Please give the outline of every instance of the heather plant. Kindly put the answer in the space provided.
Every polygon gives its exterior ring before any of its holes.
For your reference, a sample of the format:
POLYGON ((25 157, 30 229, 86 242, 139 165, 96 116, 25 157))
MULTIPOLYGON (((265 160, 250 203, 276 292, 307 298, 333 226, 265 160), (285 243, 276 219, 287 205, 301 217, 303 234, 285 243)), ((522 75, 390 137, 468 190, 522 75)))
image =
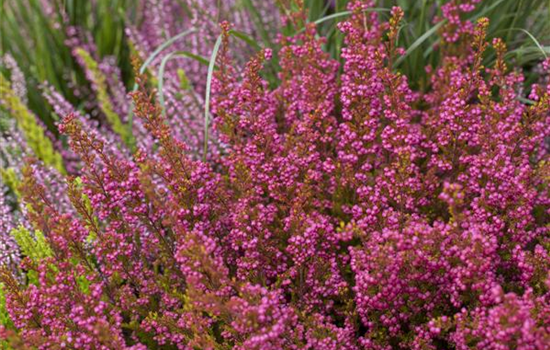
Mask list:
MULTIPOLYGON (((9 64, 10 80, 2 78, 2 110, 14 118, 0 124, 3 191, 0 195, 0 247, 7 247, 0 257, 0 344, 9 349, 352 349, 505 349, 544 350, 550 342, 550 215, 548 145, 550 121, 550 59, 540 62, 543 73, 531 83, 503 38, 495 37, 501 25, 481 16, 472 22, 472 14, 493 11, 479 6, 482 0, 450 1, 434 7, 440 14, 423 41, 402 47, 410 14, 423 9, 411 5, 386 11, 367 0, 348 1, 343 16, 342 2, 278 1, 283 28, 278 36, 265 25, 256 35, 263 48, 254 52, 246 28, 259 26, 264 10, 240 19, 241 9, 228 6, 228 15, 193 25, 199 36, 186 36, 171 49, 193 62, 182 71, 182 62, 145 54, 159 45, 182 9, 167 1, 156 7, 145 1, 147 22, 139 39, 140 28, 127 27, 136 54, 132 60, 135 88, 121 84, 120 72, 78 41, 69 44, 89 81, 92 112, 74 107, 53 84, 42 84, 42 94, 61 118, 55 135, 25 105, 25 92, 14 64, 9 64), (426 46, 434 47, 429 60, 422 60, 414 51, 426 46), (427 64, 417 76, 411 73, 413 57, 427 64), (158 62, 165 63, 165 75, 154 76, 158 62), (330 20, 314 21, 332 11, 337 13, 330 20), (201 56, 210 57, 209 66, 201 66, 201 56), (205 35, 208 48, 200 46, 199 37, 205 35)), ((199 6, 186 8, 208 18, 215 7, 199 6)), ((547 53, 539 41, 539 59, 547 53)), ((520 11, 510 28, 522 21, 520 11)))

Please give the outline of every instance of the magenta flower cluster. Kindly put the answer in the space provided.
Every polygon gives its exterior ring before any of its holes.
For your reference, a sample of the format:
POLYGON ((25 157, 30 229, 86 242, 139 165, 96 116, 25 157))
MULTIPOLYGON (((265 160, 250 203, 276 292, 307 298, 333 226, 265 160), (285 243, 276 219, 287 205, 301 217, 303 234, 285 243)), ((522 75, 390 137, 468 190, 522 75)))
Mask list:
MULTIPOLYGON (((90 122, 70 110, 58 129, 68 137, 73 157, 78 160, 79 175, 59 184, 59 177, 42 175, 40 166, 31 160, 22 170, 21 194, 27 226, 44 234, 50 252, 39 258, 21 255, 18 269, 2 267, 0 276, 12 327, 0 327, 0 337, 20 349, 126 349, 351 350, 434 349, 545 350, 550 343, 550 167, 548 149, 550 122, 550 83, 531 85, 528 105, 522 102, 522 73, 507 66, 503 41, 486 42, 487 18, 473 23, 460 22, 460 13, 471 11, 478 1, 450 1, 442 10, 448 24, 442 28, 441 65, 428 68, 431 89, 427 92, 414 91, 404 75, 392 67, 404 51, 395 45, 403 12, 394 7, 389 22, 366 10, 372 2, 356 0, 349 5, 350 15, 337 26, 345 38, 341 62, 327 55, 312 23, 293 37, 279 36, 280 84, 274 89, 262 77, 263 66, 274 56, 269 48, 258 52, 240 72, 231 56, 229 23, 220 24, 223 38, 214 75, 211 110, 217 153, 205 163, 166 117, 144 75, 137 74, 138 89, 131 94, 134 117, 151 142, 139 145, 135 154, 117 148, 117 140, 94 130, 90 122), (483 56, 490 49, 497 55, 494 64, 483 66, 483 56)), ((282 19, 285 24, 299 26, 306 22, 304 12, 295 12, 282 19)), ((1 224, 14 228, 3 201, 0 196, 1 224)), ((53 92, 50 96, 62 110, 63 100, 53 92)), ((13 245, 9 237, 0 236, 0 245, 13 245)))

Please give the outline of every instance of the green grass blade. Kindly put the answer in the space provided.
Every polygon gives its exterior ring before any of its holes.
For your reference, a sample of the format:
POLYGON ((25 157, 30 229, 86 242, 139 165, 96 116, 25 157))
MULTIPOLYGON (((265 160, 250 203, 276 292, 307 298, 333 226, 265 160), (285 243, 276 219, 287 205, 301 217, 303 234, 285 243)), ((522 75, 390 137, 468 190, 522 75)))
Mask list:
POLYGON ((156 49, 146 60, 142 65, 140 69, 140 74, 143 74, 147 68, 156 57, 165 49, 170 46, 178 40, 185 37, 190 34, 195 32, 198 30, 195 28, 191 28, 174 36, 167 40, 156 49))
POLYGON ((166 65, 169 60, 178 56, 183 57, 194 59, 200 63, 205 65, 209 65, 209 61, 203 57, 191 53, 186 51, 174 51, 169 54, 163 57, 159 68, 158 85, 158 90, 159 102, 161 106, 163 115, 166 115, 165 102, 163 89, 164 83, 164 77, 166 65))
POLYGON ((394 66, 395 67, 399 66, 411 53, 415 50, 425 41, 437 31, 440 27, 446 23, 446 20, 439 22, 417 39, 413 43, 406 51, 403 55, 398 58, 395 63, 394 66))
MULTIPOLYGON (((210 61, 198 55, 193 54, 187 51, 174 51, 163 57, 160 66, 159 71, 158 86, 159 102, 162 108, 162 113, 166 116, 166 109, 163 90, 164 86, 164 74, 168 61, 175 57, 180 56, 186 57, 194 59, 203 64, 208 65, 208 71, 205 110, 205 126, 208 122, 210 89, 211 75, 210 67, 212 67, 212 72, 216 67, 215 63, 216 61, 217 52, 219 49, 219 43, 220 39, 219 37, 214 46, 213 56, 211 57, 210 61)), ((261 46, 247 34, 236 30, 230 30, 229 34, 243 41, 257 50, 261 50, 261 46)), ((208 136, 208 130, 205 128, 205 140, 208 136)))
POLYGON ((498 0, 489 6, 484 7, 480 12, 469 18, 470 21, 474 22, 478 19, 485 16, 488 13, 494 9, 501 4, 501 3, 506 0, 498 0))
POLYGON ((542 46, 536 38, 528 31, 522 28, 510 28, 507 30, 512 31, 520 31, 528 35, 546 59, 548 56, 546 52, 542 46))
POLYGON ((256 50, 260 50, 262 46, 258 44, 252 37, 245 33, 238 31, 234 30, 230 30, 230 34, 235 37, 243 41, 252 47, 256 50))
POLYGON ((537 102, 532 100, 519 96, 517 98, 520 102, 530 105, 532 105, 537 104, 535 103, 537 102))
POLYGON ((162 113, 165 117, 166 113, 164 95, 163 91, 165 67, 168 61, 176 55, 178 54, 178 50, 170 53, 164 57, 163 58, 161 62, 159 70, 158 85, 159 103, 161 107, 162 111, 162 113))
MULTIPOLYGON (((140 68, 139 73, 143 74, 147 68, 152 62, 162 51, 170 46, 178 40, 187 36, 188 35, 193 33, 198 30, 194 27, 177 34, 164 42, 147 58, 140 68)), ((133 132, 133 102, 130 106, 130 111, 128 115, 128 130, 130 134, 133 132)), ((138 87, 137 84, 134 84, 133 91, 136 91, 138 87)))
POLYGON ((215 64, 218 52, 222 42, 223 34, 220 34, 217 39, 212 52, 209 64, 207 76, 205 97, 204 118, 204 139, 203 160, 206 161, 208 148, 209 122, 211 90, 211 86, 215 64))

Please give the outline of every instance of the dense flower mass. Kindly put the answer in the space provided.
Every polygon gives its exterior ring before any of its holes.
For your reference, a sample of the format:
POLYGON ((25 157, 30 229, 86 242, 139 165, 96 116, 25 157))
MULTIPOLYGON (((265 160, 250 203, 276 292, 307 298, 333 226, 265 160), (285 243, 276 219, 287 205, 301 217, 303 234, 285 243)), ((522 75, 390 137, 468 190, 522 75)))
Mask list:
MULTIPOLYGON (((260 49, 243 66, 233 29, 251 21, 237 16, 215 27, 192 23, 201 34, 220 41, 210 88, 196 77, 209 71, 200 65, 188 67, 198 91, 208 90, 210 107, 206 112, 208 134, 203 134, 202 103, 191 90, 178 91, 182 73, 175 64, 165 77, 167 105, 162 105, 138 54, 133 59, 136 89, 127 94, 124 86, 106 78, 120 75, 106 62, 98 64, 75 38, 73 54, 86 71, 101 118, 81 114, 47 83, 43 93, 62 118, 57 128, 70 149, 52 135, 36 131, 40 126, 24 102, 24 88, 1 76, 1 103, 13 116, 22 132, 13 123, 2 128, 2 182, 12 190, 0 192, 0 345, 10 349, 129 349, 347 350, 436 349, 545 350, 550 342, 550 158, 550 82, 542 76, 525 97, 522 71, 509 67, 504 40, 487 41, 488 18, 467 22, 460 14, 471 12, 479 1, 451 1, 443 6, 439 65, 427 67, 429 89, 415 89, 395 64, 406 52, 397 45, 404 12, 395 6, 387 19, 372 11, 372 1, 359 0, 349 3, 349 13, 337 26, 343 38, 341 57, 335 59, 325 51, 326 40, 296 1, 281 1, 283 25, 303 29, 277 37, 279 50, 260 49), (279 67, 276 85, 264 78, 266 67, 277 58, 279 67), (496 56, 489 66, 483 58, 489 54, 496 56)), ((148 26, 127 29, 140 50, 150 50, 160 44, 161 16, 150 10, 148 26)), ((195 36, 187 39, 201 56, 206 54, 195 36)), ((156 6, 174 17, 179 12, 156 6)), ((550 60, 544 61, 543 68, 550 71, 550 60)))

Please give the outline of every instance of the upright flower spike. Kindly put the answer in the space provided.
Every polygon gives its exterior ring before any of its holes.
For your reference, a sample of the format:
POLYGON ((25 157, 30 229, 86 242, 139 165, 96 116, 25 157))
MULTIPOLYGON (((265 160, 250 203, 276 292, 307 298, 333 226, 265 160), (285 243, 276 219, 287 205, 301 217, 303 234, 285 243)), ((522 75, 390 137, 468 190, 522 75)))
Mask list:
POLYGON ((396 54, 396 45, 399 38, 398 37, 401 22, 404 16, 403 10, 399 7, 393 7, 391 11, 391 17, 389 21, 388 40, 388 49, 387 49, 389 57, 388 59, 389 63, 388 66, 393 66, 394 61, 394 57, 396 54))
POLYGON ((132 141, 132 136, 128 128, 123 123, 121 117, 115 111, 111 99, 107 90, 107 83, 106 78, 99 68, 98 64, 88 52, 82 48, 76 48, 75 51, 76 56, 85 68, 88 79, 92 82, 98 101, 100 108, 105 115, 114 132, 118 134, 126 144, 130 144, 132 141))
POLYGON ((23 104, 27 104, 28 103, 26 82, 25 77, 19 66, 14 58, 10 54, 6 54, 2 57, 0 57, 0 60, 10 72, 11 87, 15 95, 17 95, 23 104))

